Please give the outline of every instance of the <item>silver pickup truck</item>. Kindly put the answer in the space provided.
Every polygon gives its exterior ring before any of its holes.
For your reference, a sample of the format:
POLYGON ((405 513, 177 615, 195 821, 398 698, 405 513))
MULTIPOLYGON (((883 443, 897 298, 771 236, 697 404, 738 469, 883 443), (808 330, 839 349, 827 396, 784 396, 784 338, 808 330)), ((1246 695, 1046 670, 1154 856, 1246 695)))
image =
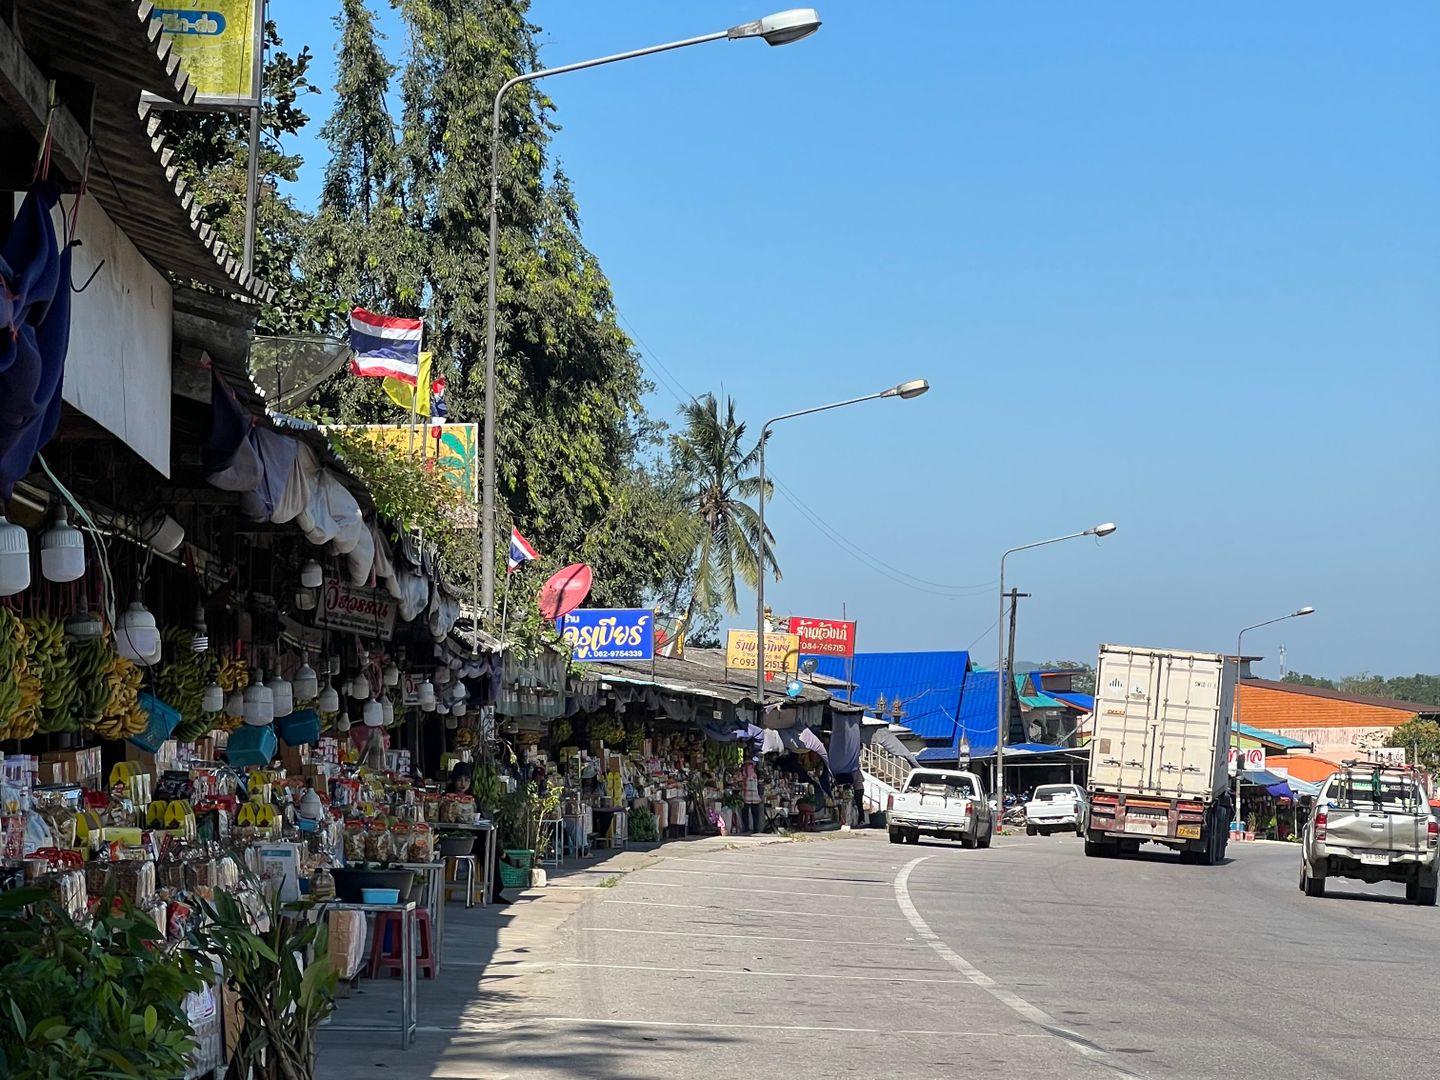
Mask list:
POLYGON ((1440 874, 1440 827, 1413 772, 1404 768, 1347 762, 1345 767, 1328 778, 1314 802, 1302 835, 1302 868, 1300 886, 1308 897, 1324 896, 1327 878, 1346 877, 1370 883, 1403 882, 1409 902, 1433 907, 1437 901, 1437 878, 1440 874))
POLYGON ((969 848, 990 846, 994 828, 994 814, 979 777, 973 773, 951 770, 917 768, 910 772, 901 791, 888 799, 887 820, 890 843, 918 843, 921 835, 960 840, 969 848))

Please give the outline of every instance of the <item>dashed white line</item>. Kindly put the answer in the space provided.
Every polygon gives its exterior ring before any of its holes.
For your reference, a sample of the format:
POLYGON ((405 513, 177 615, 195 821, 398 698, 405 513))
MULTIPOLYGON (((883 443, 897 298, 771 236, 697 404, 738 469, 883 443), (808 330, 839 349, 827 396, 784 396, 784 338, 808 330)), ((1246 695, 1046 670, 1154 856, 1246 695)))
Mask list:
POLYGON ((1125 1075, 1138 1075, 1119 1063, 1109 1054, 1074 1031, 1064 1028, 1048 1013, 998 984, 952 949, 933 932, 913 904, 908 891, 908 880, 913 869, 931 856, 922 856, 907 863, 895 878, 894 889, 897 904, 918 935, 944 960, 974 985, 982 989, 1025 1019, 1065 1042, 1085 1057, 1125 1075))

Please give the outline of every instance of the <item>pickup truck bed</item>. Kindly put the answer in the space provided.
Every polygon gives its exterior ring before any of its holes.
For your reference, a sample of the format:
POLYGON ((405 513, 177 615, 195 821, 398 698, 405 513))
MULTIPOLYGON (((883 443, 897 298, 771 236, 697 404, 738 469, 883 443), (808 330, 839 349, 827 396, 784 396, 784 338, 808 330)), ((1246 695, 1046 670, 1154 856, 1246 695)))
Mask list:
POLYGON ((1436 904, 1440 871, 1440 823, 1432 813, 1421 787, 1407 770, 1377 766, 1353 766, 1331 775, 1318 795, 1303 834, 1301 888, 1308 896, 1322 896, 1329 877, 1346 877, 1369 883, 1396 882, 1405 884, 1409 901, 1427 906, 1436 904))
POLYGON ((973 773, 938 769, 914 769, 908 776, 900 793, 891 797, 886 811, 890 843, 917 843, 922 835, 961 840, 967 847, 989 847, 993 833, 993 817, 980 778, 973 773))

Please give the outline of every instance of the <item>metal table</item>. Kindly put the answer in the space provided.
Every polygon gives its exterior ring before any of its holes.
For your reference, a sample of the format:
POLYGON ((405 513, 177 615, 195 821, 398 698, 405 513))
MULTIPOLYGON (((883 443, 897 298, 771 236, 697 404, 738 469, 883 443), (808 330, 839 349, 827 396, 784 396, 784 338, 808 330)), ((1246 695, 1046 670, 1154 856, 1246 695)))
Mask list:
POLYGON ((396 863, 398 867, 426 875, 426 906, 430 913, 432 933, 431 952, 437 976, 442 965, 445 912, 444 893, 444 881, 445 861, 426 863, 396 863))
MULTIPOLYGON (((413 900, 404 903, 382 904, 339 902, 327 902, 320 906, 325 910, 358 911, 368 914, 397 913, 401 915, 401 937, 402 963, 400 1028, 402 1049, 408 1049, 414 1039, 417 1026, 416 1005, 416 962, 415 954, 417 939, 418 903, 413 900)), ((374 1031, 374 1025, 341 1025, 332 1023, 331 1030, 348 1031, 374 1031)))
POLYGON ((439 832, 449 829, 485 833, 481 898, 481 906, 488 906, 493 884, 493 877, 498 833, 494 823, 489 821, 478 821, 474 823, 456 823, 438 822, 435 827, 439 832))

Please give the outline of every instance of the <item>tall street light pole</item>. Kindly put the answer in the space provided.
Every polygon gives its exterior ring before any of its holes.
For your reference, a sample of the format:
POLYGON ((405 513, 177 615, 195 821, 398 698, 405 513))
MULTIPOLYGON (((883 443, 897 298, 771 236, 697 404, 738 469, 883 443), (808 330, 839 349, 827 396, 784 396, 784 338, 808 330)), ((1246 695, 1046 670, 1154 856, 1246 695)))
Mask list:
POLYGON ((784 414, 768 420, 761 429, 759 443, 758 474, 759 483, 758 500, 758 526, 759 570, 757 584, 756 619, 756 695, 757 723, 763 715, 765 690, 765 615, 764 582, 766 570, 766 557, 765 503, 766 497, 765 462, 765 450, 771 426, 781 421, 883 398, 913 399, 927 392, 929 388, 928 380, 920 379, 905 382, 877 393, 784 414))
POLYGON ((1004 765, 1004 752, 1007 730, 1009 681, 1006 676, 1005 655, 1005 636, 1003 626, 1005 607, 1005 562, 1011 554, 1087 536, 1104 537, 1116 531, 1117 526, 1112 522, 1107 522, 1079 532, 1011 548, 1004 552, 1000 564, 1000 586, 999 619, 997 623, 997 729, 995 791, 997 811, 1000 819, 997 825, 1003 825, 1005 811, 1004 802, 1005 789, 1003 769, 1004 765))
POLYGON ((1243 671, 1243 637, 1249 631, 1291 619, 1310 615, 1315 612, 1315 608, 1308 605, 1288 614, 1242 628, 1237 635, 1235 662, 1237 671, 1232 710, 1232 744, 1236 758, 1236 770, 1232 821, 1239 820, 1240 808, 1241 767, 1240 754, 1241 675, 1243 671))
POLYGON ((499 178, 502 104, 505 94, 513 87, 545 78, 720 40, 760 39, 773 46, 788 44, 813 34, 822 25, 817 11, 812 8, 790 9, 717 32, 555 67, 532 71, 507 80, 496 93, 493 104, 491 142, 492 149, 487 266, 487 319, 485 365, 482 494, 482 609, 493 620, 495 584, 495 454, 497 395, 495 391, 496 366, 499 178))

